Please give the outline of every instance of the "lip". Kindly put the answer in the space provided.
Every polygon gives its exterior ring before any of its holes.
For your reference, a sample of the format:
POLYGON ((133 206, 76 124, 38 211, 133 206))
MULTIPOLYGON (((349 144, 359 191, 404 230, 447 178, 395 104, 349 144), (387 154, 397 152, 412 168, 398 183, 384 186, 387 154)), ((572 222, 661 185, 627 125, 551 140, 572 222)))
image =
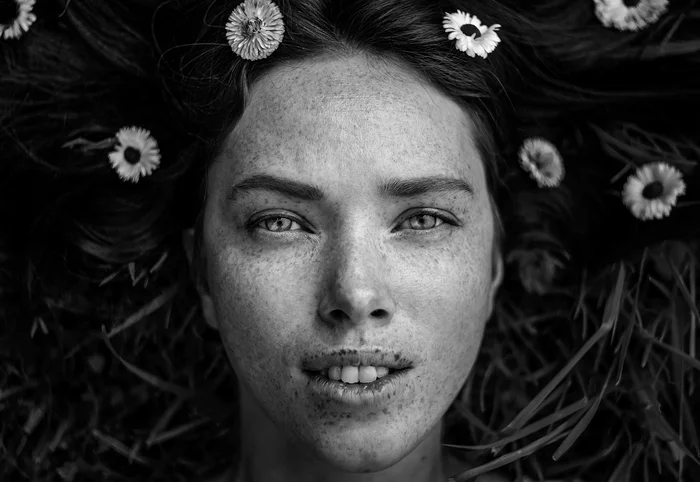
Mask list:
POLYGON ((332 366, 373 366, 377 367, 381 366, 396 370, 400 370, 414 367, 413 361, 398 352, 388 351, 377 348, 371 350, 343 349, 306 356, 302 364, 302 369, 306 371, 319 372, 332 366))
POLYGON ((361 407, 374 408, 386 406, 393 399, 399 398, 409 387, 409 379, 413 374, 412 368, 405 368, 391 373, 371 383, 363 383, 349 384, 324 377, 320 373, 304 370, 304 375, 308 378, 307 388, 313 397, 321 401, 331 401, 345 408, 350 407, 360 408, 361 407))

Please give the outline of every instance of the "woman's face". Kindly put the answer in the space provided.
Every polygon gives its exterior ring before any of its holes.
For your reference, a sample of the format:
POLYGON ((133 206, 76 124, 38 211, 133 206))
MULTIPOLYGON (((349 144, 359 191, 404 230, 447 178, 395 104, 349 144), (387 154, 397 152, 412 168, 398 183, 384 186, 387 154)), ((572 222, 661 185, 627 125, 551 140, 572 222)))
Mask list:
POLYGON ((396 66, 372 67, 363 56, 347 59, 310 61, 272 71, 253 86, 248 106, 209 172, 202 245, 207 292, 202 295, 209 321, 217 326, 240 384, 241 396, 251 399, 291 442, 320 460, 348 470, 376 470, 397 463, 434 429, 462 387, 475 360, 500 274, 500 255, 493 255, 494 217, 489 201, 485 173, 468 115, 451 100, 396 66), (373 404, 357 398, 344 401, 318 394, 305 367, 320 354, 340 349, 378 352, 386 360, 403 359, 412 362, 399 384, 389 384, 373 404))

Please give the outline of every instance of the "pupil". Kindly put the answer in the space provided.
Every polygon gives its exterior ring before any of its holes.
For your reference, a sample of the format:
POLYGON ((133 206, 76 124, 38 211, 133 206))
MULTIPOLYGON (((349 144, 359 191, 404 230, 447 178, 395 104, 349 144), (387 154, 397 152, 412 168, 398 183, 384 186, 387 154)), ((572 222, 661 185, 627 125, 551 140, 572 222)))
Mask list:
POLYGON ((14 0, 0 0, 0 25, 8 25, 12 23, 18 16, 19 12, 18 6, 14 0))
POLYGON ((663 185, 660 181, 654 181, 643 188, 642 195, 647 199, 653 199, 658 198, 664 192, 663 185))
POLYGON ((481 33, 477 27, 471 24, 466 24, 462 26, 461 25, 460 29, 463 34, 467 36, 470 36, 476 34, 474 38, 479 38, 481 35, 481 33))
POLYGON ((124 153, 124 157, 127 162, 131 164, 136 164, 140 161, 141 157, 141 153, 136 149, 130 146, 125 149, 124 153))

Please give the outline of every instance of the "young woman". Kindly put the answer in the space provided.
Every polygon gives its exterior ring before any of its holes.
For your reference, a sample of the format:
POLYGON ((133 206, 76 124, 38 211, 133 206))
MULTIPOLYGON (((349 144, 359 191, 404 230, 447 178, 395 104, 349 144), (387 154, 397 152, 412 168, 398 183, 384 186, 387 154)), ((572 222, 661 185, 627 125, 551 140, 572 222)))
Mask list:
MULTIPOLYGON (((534 183, 542 204, 568 173, 555 146, 538 136, 521 145, 524 132, 552 113, 526 109, 548 104, 547 93, 576 99, 574 84, 554 77, 563 64, 544 25, 497 2, 436 2, 428 0, 221 2, 172 1, 157 5, 100 6, 77 1, 42 7, 19 1, 24 16, 13 45, 3 43, 3 146, 17 162, 3 163, 3 214, 14 232, 3 235, 8 251, 20 254, 6 265, 24 277, 22 283, 6 282, 19 294, 15 303, 34 313, 68 313, 54 318, 57 325, 94 314, 109 321, 130 299, 128 288, 96 295, 113 266, 132 266, 153 261, 164 245, 177 254, 167 261, 174 271, 189 270, 203 318, 218 334, 236 379, 239 445, 230 449, 230 468, 217 481, 432 482, 481 474, 479 480, 511 480, 492 471, 508 465, 505 461, 481 469, 469 452, 446 446, 448 416, 474 380, 480 347, 499 347, 498 335, 486 340, 504 278, 505 239, 558 217, 547 241, 566 254, 561 245, 589 227, 568 225, 566 215, 514 216, 512 186, 534 183), (27 216, 10 204, 31 184, 27 216), (551 234, 565 225, 561 239, 551 234)), ((681 175, 670 166, 662 189, 668 206, 629 207, 641 215, 667 214, 687 187, 681 175)), ((585 267, 603 245, 580 244, 576 253, 585 267)), ((587 399, 567 422, 567 435, 591 406, 587 399)), ((531 291, 544 293, 552 283, 526 277, 531 291)), ((608 372, 590 376, 595 390, 609 386, 608 372)), ((552 208, 576 211, 576 201, 560 199, 552 208)), ((504 390, 499 403, 509 406, 517 391, 504 390)), ((562 262, 551 257, 544 259, 551 271, 562 262)), ((522 343, 539 343, 532 332, 522 343)))

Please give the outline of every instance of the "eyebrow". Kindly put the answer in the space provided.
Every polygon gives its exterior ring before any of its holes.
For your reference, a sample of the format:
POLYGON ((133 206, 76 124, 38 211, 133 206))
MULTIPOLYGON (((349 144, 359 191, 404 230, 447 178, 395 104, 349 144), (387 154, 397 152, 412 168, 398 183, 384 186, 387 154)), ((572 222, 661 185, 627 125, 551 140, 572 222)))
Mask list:
MULTIPOLYGON (((258 174, 247 178, 232 186, 227 191, 227 200, 232 202, 244 194, 253 191, 260 190, 278 193, 286 197, 306 201, 321 201, 327 199, 327 195, 319 186, 290 179, 266 174, 258 174)), ((474 190, 469 182, 463 179, 440 176, 429 176, 409 179, 392 178, 379 185, 378 192, 381 198, 411 198, 426 194, 447 193, 465 193, 473 197, 474 190)))

